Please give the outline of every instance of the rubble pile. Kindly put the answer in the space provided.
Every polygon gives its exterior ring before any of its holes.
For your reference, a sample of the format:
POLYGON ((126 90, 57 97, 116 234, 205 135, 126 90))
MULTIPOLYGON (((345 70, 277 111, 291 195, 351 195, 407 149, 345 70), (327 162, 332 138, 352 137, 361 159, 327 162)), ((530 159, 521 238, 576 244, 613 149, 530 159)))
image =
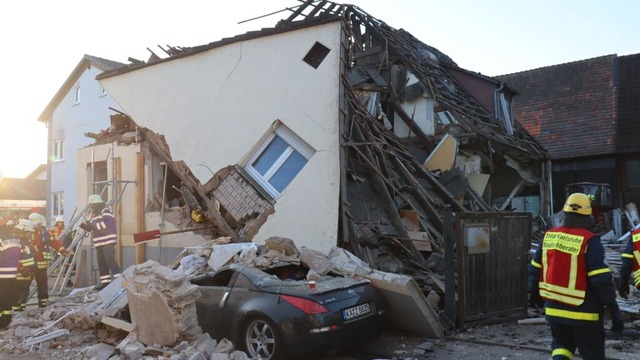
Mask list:
POLYGON ((0 353, 34 355, 33 358, 80 359, 192 359, 247 360, 247 355, 241 351, 236 351, 232 343, 226 339, 218 341, 203 333, 198 325, 194 301, 200 296, 198 287, 189 283, 184 274, 152 261, 127 268, 120 280, 114 282, 98 293, 92 288, 76 289, 65 298, 53 298, 48 308, 31 308, 15 315, 8 330, 0 332, 0 353), (121 295, 126 291, 126 298, 121 295))
POLYGON ((202 332, 198 325, 195 302, 200 295, 198 287, 187 282, 184 275, 154 261, 149 260, 145 263, 128 268, 123 274, 123 285, 126 290, 132 322, 136 326, 139 340, 146 344, 172 345, 181 340, 195 340, 202 332))

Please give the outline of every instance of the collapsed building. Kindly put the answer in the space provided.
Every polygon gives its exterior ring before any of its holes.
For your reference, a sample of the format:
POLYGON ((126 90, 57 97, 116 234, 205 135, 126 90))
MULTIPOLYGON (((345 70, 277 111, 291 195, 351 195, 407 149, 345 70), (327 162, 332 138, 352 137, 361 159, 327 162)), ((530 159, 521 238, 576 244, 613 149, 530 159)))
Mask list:
MULTIPOLYGON (((401 29, 395 29, 353 5, 307 0, 292 9, 289 17, 268 28, 194 47, 168 47, 163 58, 153 53, 148 61, 133 61, 130 65, 102 73, 97 78, 124 111, 112 115, 112 127, 99 134, 87 134, 97 141, 78 152, 78 177, 90 180, 80 184, 79 193, 104 192, 115 204, 120 236, 119 257, 125 267, 154 257, 167 264, 185 247, 200 243, 204 237, 228 236, 235 242, 262 242, 274 236, 289 238, 303 246, 327 252, 336 245, 347 249, 375 269, 412 275, 426 294, 436 289, 442 294, 460 291, 456 313, 468 313, 468 322, 498 315, 526 316, 525 262, 532 229, 531 214, 515 206, 517 197, 536 198, 536 213, 548 218, 550 165, 545 150, 512 118, 510 101, 517 93, 497 80, 458 67, 452 59, 401 29), (157 242, 136 242, 133 234, 159 228, 168 232, 192 229, 189 235, 164 236, 157 242), (507 286, 509 295, 495 302, 495 294, 507 286), (457 255, 457 264, 444 262, 446 252, 457 255), (474 303, 472 308, 462 309, 460 303, 474 303), (214 228, 198 232, 209 224, 214 228)), ((455 321, 453 299, 447 303, 449 321, 455 321)))

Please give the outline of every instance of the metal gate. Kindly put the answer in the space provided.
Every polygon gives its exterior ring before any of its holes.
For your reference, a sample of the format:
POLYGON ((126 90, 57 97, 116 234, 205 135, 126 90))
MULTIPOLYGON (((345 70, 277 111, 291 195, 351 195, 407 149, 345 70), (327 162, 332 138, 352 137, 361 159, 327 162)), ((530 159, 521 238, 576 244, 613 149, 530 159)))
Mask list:
POLYGON ((466 323, 493 323, 525 318, 527 314, 527 285, 529 252, 532 236, 532 215, 528 212, 504 212, 484 213, 456 213, 453 227, 456 247, 457 297, 457 324, 460 328, 466 323))

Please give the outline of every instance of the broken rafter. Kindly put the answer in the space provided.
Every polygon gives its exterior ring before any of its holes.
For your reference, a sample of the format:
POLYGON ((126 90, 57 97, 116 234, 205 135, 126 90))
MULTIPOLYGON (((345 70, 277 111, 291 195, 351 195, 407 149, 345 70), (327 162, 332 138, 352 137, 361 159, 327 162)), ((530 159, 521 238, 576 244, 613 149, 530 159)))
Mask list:
POLYGON ((391 108, 403 121, 409 128, 409 130, 417 135, 427 148, 431 152, 435 147, 433 143, 421 129, 417 125, 413 119, 402 109, 400 104, 394 99, 391 104, 391 108))
POLYGON ((156 154, 163 160, 188 188, 195 190, 205 202, 207 208, 204 215, 215 223, 224 234, 232 238, 235 243, 241 241, 238 235, 228 224, 217 209, 217 207, 205 191, 203 186, 195 179, 189 176, 190 172, 188 168, 173 161, 166 147, 165 143, 161 140, 160 136, 152 132, 145 128, 139 128, 156 154))
MULTIPOLYGON (((373 161, 374 157, 369 147, 365 147, 364 152, 356 147, 352 147, 369 166, 372 171, 373 169, 372 176, 375 184, 377 184, 377 187, 385 202, 388 214, 397 231, 402 238, 410 238, 408 233, 402 222, 394 202, 385 185, 386 184, 395 190, 395 191, 399 196, 404 197, 401 193, 390 184, 388 179, 381 174, 379 170, 375 165, 373 161)), ((403 245, 409 249, 410 249, 411 258, 419 262, 424 262, 422 256, 411 241, 402 241, 403 245)), ((356 125, 354 128, 356 136, 358 137, 361 142, 365 140, 361 127, 356 125)))

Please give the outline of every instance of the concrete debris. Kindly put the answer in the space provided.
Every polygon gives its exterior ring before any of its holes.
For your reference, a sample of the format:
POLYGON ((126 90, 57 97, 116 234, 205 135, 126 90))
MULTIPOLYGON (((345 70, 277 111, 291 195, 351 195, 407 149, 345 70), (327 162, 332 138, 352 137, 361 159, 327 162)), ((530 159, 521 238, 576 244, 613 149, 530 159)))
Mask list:
POLYGON ((86 357, 97 360, 105 360, 110 358, 115 351, 115 347, 111 345, 104 343, 99 343, 89 347, 85 353, 86 357))
POLYGON ((201 295, 198 287, 189 283, 185 275, 150 260, 142 264, 130 267, 123 274, 123 284, 127 291, 127 297, 133 325, 136 326, 139 340, 145 344, 173 345, 177 340, 193 340, 202 333, 197 323, 195 300, 201 295))
POLYGON ((340 278, 353 278, 370 282, 381 291, 390 306, 402 309, 396 313, 391 309, 392 324, 395 328, 437 338, 442 336, 442 330, 431 308, 437 305, 439 294, 432 293, 430 305, 410 277, 371 269, 367 264, 346 250, 339 248, 332 249, 329 255, 306 247, 298 249, 292 239, 273 237, 262 246, 251 243, 230 243, 228 238, 220 238, 209 241, 200 246, 186 248, 172 264, 173 268, 151 261, 130 267, 109 285, 97 293, 93 287, 73 290, 67 297, 53 298, 47 308, 30 308, 15 315, 7 331, 0 333, 0 348, 3 353, 20 354, 34 351, 50 353, 52 358, 69 359, 123 359, 158 358, 178 360, 196 359, 249 360, 245 352, 237 351, 229 339, 214 340, 198 326, 195 302, 200 296, 199 287, 190 283, 190 279, 208 274, 230 263, 237 263, 254 267, 265 272, 265 276, 275 276, 292 281, 317 281, 319 286, 340 286, 340 278), (410 313, 411 321, 398 313, 410 313), (421 315, 421 321, 415 321, 415 314, 421 315), (417 329, 408 323, 420 323, 417 329))

